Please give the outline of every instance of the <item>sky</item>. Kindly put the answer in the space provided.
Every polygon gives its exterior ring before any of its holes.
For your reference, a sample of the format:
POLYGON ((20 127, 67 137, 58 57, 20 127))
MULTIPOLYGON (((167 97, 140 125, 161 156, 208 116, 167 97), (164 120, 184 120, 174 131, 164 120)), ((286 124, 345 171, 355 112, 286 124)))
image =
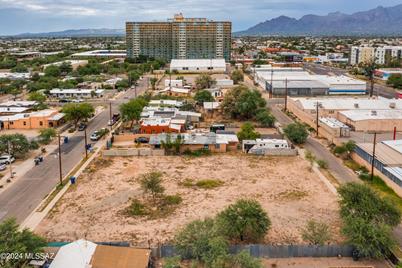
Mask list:
POLYGON ((233 31, 244 30, 256 24, 281 15, 298 18, 307 14, 325 15, 329 13, 338 11, 348 14, 371 9, 381 5, 385 7, 402 4, 402 0, 0 0, 0 35, 10 35, 31 32, 43 32, 58 31, 70 29, 103 28, 112 28, 121 29, 125 27, 125 21, 141 21, 164 20, 171 17, 176 13, 182 12, 185 17, 204 17, 215 20, 230 20, 233 24, 233 31))

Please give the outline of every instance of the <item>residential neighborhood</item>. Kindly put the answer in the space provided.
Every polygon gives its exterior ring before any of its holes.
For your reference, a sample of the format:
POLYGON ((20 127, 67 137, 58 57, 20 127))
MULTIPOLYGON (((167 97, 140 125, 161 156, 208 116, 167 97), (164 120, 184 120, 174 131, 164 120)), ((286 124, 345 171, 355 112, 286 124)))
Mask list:
MULTIPOLYGON (((164 12, 154 9, 163 2, 145 3, 136 8, 147 15, 132 14, 119 18, 120 29, 105 28, 11 34, 3 34, 0 25, 0 267, 71 268, 261 268, 269 267, 298 268, 402 268, 402 31, 378 33, 374 25, 361 18, 364 14, 379 25, 390 18, 399 23, 401 6, 376 8, 351 14, 304 15, 299 19, 283 16, 271 19, 241 31, 238 13, 219 16, 189 1, 199 13, 168 8, 164 12), (318 16, 323 26, 333 25, 334 29, 350 25, 337 33, 319 34, 319 27, 311 28, 318 16), (384 12, 389 15, 377 21, 384 12), (310 24, 302 24, 310 16, 310 24)), ((99 17, 90 0, 86 5, 69 11, 99 17)), ((106 17, 113 18, 115 3, 107 3, 111 10, 106 17)), ((29 11, 47 10, 39 2, 29 11)), ((245 15, 255 3, 243 3, 245 15)), ((240 3, 229 3, 226 8, 239 8, 240 3)), ((58 1, 49 0, 49 9, 58 1)), ((58 3, 61 11, 66 3, 58 3)), ((101 0, 99 10, 106 4, 101 0)))

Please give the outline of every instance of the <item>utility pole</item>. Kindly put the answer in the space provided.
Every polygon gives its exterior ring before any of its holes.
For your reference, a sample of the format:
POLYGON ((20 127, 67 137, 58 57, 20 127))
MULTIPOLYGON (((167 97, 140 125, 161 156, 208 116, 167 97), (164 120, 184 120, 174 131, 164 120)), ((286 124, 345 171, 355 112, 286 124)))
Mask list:
POLYGON ((373 74, 371 74, 370 79, 370 98, 373 97, 374 91, 374 79, 373 74))
POLYGON ((273 67, 271 64, 271 91, 269 95, 271 99, 273 96, 273 67))
POLYGON ((316 134, 318 138, 319 132, 319 103, 317 100, 316 107, 316 134))
POLYGON ((288 90, 288 80, 286 77, 285 82, 285 113, 287 110, 287 104, 288 90))
POLYGON ((61 137, 59 133, 58 135, 58 149, 59 165, 59 175, 60 185, 62 185, 62 169, 61 152, 61 137))
MULTIPOLYGON (((9 162, 10 168, 10 178, 14 178, 13 172, 12 169, 12 163, 10 158, 10 164, 9 162)), ((11 156, 11 145, 9 140, 8 143, 8 155, 11 156)))
POLYGON ((374 173, 375 156, 376 144, 376 134, 378 133, 374 132, 373 148, 372 158, 371 165, 371 181, 373 181, 374 173))
POLYGON ((84 131, 85 139, 84 137, 85 147, 85 158, 88 158, 88 149, 87 136, 87 132, 86 127, 84 131))
POLYGON ((113 103, 109 102, 109 110, 110 124, 110 129, 112 130, 113 125, 112 122, 113 124, 112 119, 112 104, 113 103))

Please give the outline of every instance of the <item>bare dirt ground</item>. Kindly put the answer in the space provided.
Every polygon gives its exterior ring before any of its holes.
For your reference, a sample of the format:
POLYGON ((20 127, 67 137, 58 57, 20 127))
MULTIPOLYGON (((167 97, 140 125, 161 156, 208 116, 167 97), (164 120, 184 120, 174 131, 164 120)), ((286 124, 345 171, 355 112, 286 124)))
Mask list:
POLYGON ((84 237, 93 241, 129 241, 136 245, 154 244, 167 241, 173 237, 176 231, 192 220, 212 217, 230 204, 241 198, 252 198, 258 200, 271 218, 272 227, 263 242, 273 244, 303 243, 300 232, 310 218, 322 221, 329 225, 333 234, 333 243, 342 241, 339 232, 340 220, 338 214, 337 198, 326 187, 314 173, 310 172, 308 163, 298 157, 265 157, 249 156, 238 153, 232 153, 195 158, 177 157, 176 156, 115 158, 97 159, 78 180, 77 185, 73 185, 35 231, 53 241, 68 241, 84 237), (166 189, 166 194, 180 194, 183 200, 174 213, 163 219, 132 218, 121 212, 130 205, 130 198, 145 199, 138 181, 139 175, 158 170, 163 173, 163 184, 166 189), (225 183, 220 187, 206 190, 197 188, 186 187, 181 184, 186 179, 198 180, 205 179, 219 179, 225 183))
POLYGON ((362 260, 358 262, 352 260, 352 258, 285 258, 281 259, 262 259, 263 267, 292 268, 314 268, 339 267, 337 268, 346 267, 367 267, 384 268, 389 267, 384 261, 362 260))

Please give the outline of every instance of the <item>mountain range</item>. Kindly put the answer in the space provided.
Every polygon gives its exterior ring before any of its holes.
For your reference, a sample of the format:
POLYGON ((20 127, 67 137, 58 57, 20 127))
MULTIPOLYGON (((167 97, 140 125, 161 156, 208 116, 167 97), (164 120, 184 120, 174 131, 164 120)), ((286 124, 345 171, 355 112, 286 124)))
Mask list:
POLYGON ((75 30, 73 29, 62 31, 57 32, 35 33, 24 33, 13 36, 15 37, 21 38, 42 37, 88 37, 111 36, 121 36, 125 35, 125 30, 123 29, 112 29, 102 28, 100 29, 79 29, 75 30))
POLYGON ((324 16, 314 15, 306 15, 299 19, 292 18, 285 16, 280 16, 276 18, 262 22, 244 31, 234 33, 235 36, 255 36, 268 35, 291 36, 299 36, 303 35, 316 36, 326 36, 330 35, 343 36, 370 36, 379 35, 383 36, 392 35, 402 35, 402 4, 392 7, 384 7, 380 6, 374 9, 356 13, 349 15, 338 12, 330 13, 324 16))
MULTIPOLYGON (((380 6, 371 10, 354 13, 349 15, 338 12, 330 13, 324 16, 314 15, 306 15, 299 19, 283 16, 262 22, 244 31, 234 33, 233 36, 262 36, 267 35, 290 36, 301 36, 305 35, 312 36, 381 36, 402 35, 402 4, 392 7, 384 7, 380 6)), ((90 29, 68 30, 58 32, 36 33, 25 33, 14 36, 19 38, 42 37, 76 37, 117 36, 122 36, 126 33, 124 29, 104 29, 90 29)))

